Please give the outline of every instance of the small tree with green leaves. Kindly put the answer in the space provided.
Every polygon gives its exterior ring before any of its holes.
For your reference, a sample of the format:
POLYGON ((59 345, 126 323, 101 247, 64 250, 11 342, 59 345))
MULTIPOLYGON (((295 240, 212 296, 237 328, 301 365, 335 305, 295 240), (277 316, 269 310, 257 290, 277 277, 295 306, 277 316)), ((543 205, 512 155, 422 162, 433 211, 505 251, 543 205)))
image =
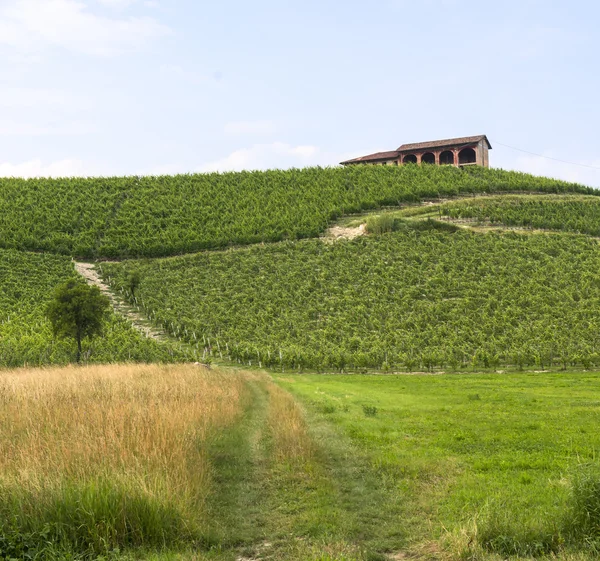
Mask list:
POLYGON ((76 361, 80 363, 82 350, 82 339, 91 338, 101 334, 103 326, 110 304, 109 299, 101 293, 98 287, 84 284, 75 280, 70 280, 56 287, 53 298, 47 307, 46 314, 52 325, 55 337, 74 338, 77 344, 77 354, 76 361))
POLYGON ((131 295, 132 299, 135 299, 135 291, 139 286, 141 282, 141 276, 139 271, 134 270, 128 274, 126 282, 126 286, 129 291, 131 295))

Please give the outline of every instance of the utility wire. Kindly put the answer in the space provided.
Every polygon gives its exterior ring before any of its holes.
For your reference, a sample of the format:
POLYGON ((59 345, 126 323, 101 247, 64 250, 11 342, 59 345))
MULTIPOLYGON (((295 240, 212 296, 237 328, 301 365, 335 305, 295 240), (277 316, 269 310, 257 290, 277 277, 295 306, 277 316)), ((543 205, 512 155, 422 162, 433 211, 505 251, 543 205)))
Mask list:
POLYGON ((567 164, 596 170, 600 170, 600 167, 568 161, 556 158, 551 157, 521 149, 511 146, 504 144, 494 140, 493 143, 507 148, 528 154, 547 159, 567 164))

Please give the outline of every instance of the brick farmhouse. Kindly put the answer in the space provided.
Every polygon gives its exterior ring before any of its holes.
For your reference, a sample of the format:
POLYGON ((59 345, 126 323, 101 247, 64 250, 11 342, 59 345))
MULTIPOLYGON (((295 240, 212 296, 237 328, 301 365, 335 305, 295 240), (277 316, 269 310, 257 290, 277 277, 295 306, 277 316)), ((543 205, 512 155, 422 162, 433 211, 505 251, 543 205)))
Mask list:
POLYGON ((485 135, 474 136, 401 145, 397 150, 377 153, 341 162, 341 165, 370 164, 379 165, 401 165, 409 163, 443 165, 451 165, 458 167, 473 165, 478 165, 484 167, 489 167, 489 150, 493 148, 485 135))

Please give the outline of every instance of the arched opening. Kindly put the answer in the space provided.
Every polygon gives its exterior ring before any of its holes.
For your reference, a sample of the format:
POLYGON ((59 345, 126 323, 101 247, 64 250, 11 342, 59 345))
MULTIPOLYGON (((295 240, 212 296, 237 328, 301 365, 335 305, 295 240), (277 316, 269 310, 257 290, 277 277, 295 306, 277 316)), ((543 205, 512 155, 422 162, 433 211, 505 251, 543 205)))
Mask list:
POLYGON ((421 162, 425 164, 434 164, 436 163, 435 156, 433 153, 424 153, 421 158, 421 162))
POLYGON ((409 155, 404 156, 403 161, 404 164, 414 163, 415 164, 417 163, 417 159, 416 155, 411 154, 409 155))
POLYGON ((440 165, 453 165, 455 164, 455 160, 454 153, 451 151, 445 151, 440 154, 440 165))
POLYGON ((476 151, 472 148, 466 148, 461 150, 459 154, 459 165, 471 164, 475 164, 477 160, 476 157, 476 151))

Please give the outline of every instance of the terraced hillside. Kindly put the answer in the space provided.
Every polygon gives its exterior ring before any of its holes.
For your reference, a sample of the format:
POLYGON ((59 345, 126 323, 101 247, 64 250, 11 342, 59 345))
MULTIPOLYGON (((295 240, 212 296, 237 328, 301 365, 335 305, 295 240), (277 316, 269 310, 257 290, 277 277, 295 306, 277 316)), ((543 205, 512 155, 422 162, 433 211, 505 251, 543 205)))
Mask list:
POLYGON ((203 252, 172 258, 102 264, 102 273, 115 291, 124 294, 127 274, 138 269, 143 276, 136 303, 149 322, 172 335, 171 341, 148 342, 124 324, 112 350, 100 338, 88 356, 94 360, 165 360, 193 356, 280 369, 359 370, 410 370, 586 366, 600 363, 596 310, 600 293, 594 276, 600 262, 596 242, 589 237, 563 234, 536 236, 500 233, 489 236, 443 224, 451 220, 462 227, 487 225, 557 229, 594 234, 600 230, 600 198, 588 187, 498 170, 405 166, 401 168, 361 166, 341 169, 318 169, 146 178, 1 181, 0 206, 6 220, 0 221, 0 244, 14 249, 3 252, 4 317, 0 365, 62 363, 70 359, 60 344, 52 341, 41 310, 54 285, 75 273, 68 259, 49 253, 94 256, 161 255, 270 240, 271 245, 203 252), (367 225, 370 236, 326 245, 319 239, 293 241, 322 234, 335 218, 352 212, 345 220, 367 225), (179 340, 194 354, 175 352, 179 340), (42 256, 16 252, 26 249, 48 252, 42 256), (53 273, 38 280, 50 261, 53 273))
POLYGON ((516 196, 507 195, 499 197, 476 197, 471 200, 462 200, 439 205, 441 215, 452 220, 473 221, 479 224, 499 225, 537 229, 554 230, 588 234, 594 236, 600 236, 600 199, 596 197, 582 196, 542 196, 538 195, 524 196, 516 196))

